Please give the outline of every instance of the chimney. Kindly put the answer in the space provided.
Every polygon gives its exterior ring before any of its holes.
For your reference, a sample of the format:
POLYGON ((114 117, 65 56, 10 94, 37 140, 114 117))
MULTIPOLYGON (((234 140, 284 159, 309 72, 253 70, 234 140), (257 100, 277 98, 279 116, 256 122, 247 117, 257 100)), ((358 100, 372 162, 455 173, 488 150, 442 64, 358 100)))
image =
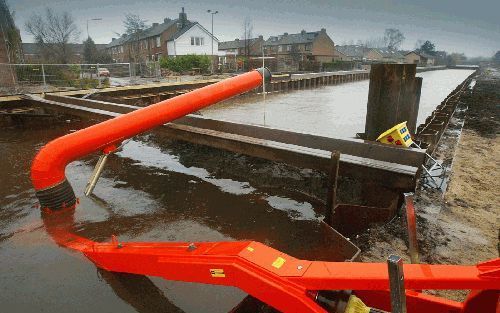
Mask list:
POLYGON ((236 37, 235 41, 239 41, 241 39, 237 38, 236 37))
POLYGON ((286 32, 285 31, 284 36, 288 36, 288 33, 286 32))
POLYGON ((152 26, 155 27, 159 25, 158 23, 153 23, 152 26))
POLYGON ((304 31, 303 29, 301 32, 302 35, 305 35, 306 33, 305 29, 304 31))
POLYGON ((182 11, 183 12, 179 13, 179 20, 178 24, 180 29, 185 28, 183 27, 187 26, 187 15, 184 11, 184 7, 182 7, 182 11))
POLYGON ((117 39, 113 37, 112 40, 113 41, 115 41, 117 39))
POLYGON ((322 28, 321 31, 321 33, 326 33, 326 29, 324 28, 322 28))
POLYGON ((164 22, 165 24, 171 21, 171 19, 169 18, 164 18, 164 22))
POLYGON ((258 39, 259 38, 261 40, 263 40, 263 35, 259 35, 258 39))

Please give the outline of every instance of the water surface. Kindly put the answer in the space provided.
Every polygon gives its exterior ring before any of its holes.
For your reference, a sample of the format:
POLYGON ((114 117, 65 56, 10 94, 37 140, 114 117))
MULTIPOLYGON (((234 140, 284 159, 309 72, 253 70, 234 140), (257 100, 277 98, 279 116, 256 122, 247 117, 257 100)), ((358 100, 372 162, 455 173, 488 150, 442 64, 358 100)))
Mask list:
MULTIPOLYGON (((282 93, 267 95, 265 101, 261 95, 234 98, 202 110, 203 115, 212 118, 267 126, 301 132, 318 134, 334 138, 355 137, 355 134, 364 132, 369 84, 369 79, 350 83, 282 93)), ((423 77, 423 81, 417 125, 425 121, 425 119, 448 94, 468 76, 474 71, 472 70, 449 69, 419 73, 416 75, 423 77)))

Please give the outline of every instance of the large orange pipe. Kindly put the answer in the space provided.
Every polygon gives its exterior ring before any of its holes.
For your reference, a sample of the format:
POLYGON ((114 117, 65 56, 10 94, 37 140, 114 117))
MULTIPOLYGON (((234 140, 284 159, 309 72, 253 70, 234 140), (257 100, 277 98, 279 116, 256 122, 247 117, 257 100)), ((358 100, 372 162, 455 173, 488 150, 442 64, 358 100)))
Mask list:
POLYGON ((266 81, 270 76, 270 72, 266 69, 259 69, 234 77, 152 105, 136 111, 131 112, 53 140, 43 147, 36 156, 33 161, 31 169, 31 179, 42 208, 53 210, 74 206, 76 202, 76 198, 72 189, 65 177, 65 168, 71 162, 99 150, 110 150, 124 140, 218 102, 248 91, 257 87, 262 84, 262 75, 266 75, 266 81))

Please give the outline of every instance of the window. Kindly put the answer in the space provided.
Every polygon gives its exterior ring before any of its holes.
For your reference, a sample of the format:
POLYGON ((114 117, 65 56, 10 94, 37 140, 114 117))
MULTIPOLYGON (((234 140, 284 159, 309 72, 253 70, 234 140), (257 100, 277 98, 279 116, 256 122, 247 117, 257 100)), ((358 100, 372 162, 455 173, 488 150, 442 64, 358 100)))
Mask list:
POLYGON ((278 48, 278 52, 282 52, 283 50, 283 45, 279 45, 278 48))
POLYGON ((156 39, 156 47, 161 47, 161 40, 160 36, 157 36, 156 39))
POLYGON ((286 51, 291 51, 292 47, 292 45, 287 45, 286 47, 286 51))
POLYGON ((306 43, 305 48, 306 51, 310 51, 312 49, 312 45, 311 44, 307 44, 306 43))
POLYGON ((191 45, 201 46, 204 45, 204 37, 191 37, 191 45))

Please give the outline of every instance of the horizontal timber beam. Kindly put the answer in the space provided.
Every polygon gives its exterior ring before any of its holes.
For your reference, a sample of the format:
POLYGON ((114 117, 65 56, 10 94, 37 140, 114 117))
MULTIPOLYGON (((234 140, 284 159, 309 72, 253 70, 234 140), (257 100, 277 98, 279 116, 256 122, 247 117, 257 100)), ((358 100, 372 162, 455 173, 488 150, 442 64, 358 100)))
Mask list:
MULTIPOLYGON (((320 149, 267 139, 226 132, 225 130, 219 130, 204 128, 184 124, 180 123, 168 123, 157 129, 160 133, 166 134, 171 138, 209 146, 251 156, 279 162, 283 162, 294 166, 328 172, 330 168, 330 162, 331 150, 320 149)), ((340 176, 350 177, 364 181, 370 181, 387 187, 405 190, 413 190, 415 185, 415 177, 418 167, 371 159, 348 154, 341 151, 341 155, 339 171, 340 176)), ((47 99, 36 97, 26 98, 31 102, 48 109, 79 116, 86 118, 112 118, 136 109, 132 106, 115 104, 92 100, 67 97, 63 100, 61 96, 46 95, 47 99), (55 99, 62 100, 73 104, 54 101, 55 99), (111 112, 111 109, 119 112, 111 112)), ((195 117, 188 117, 195 122, 195 117)))

